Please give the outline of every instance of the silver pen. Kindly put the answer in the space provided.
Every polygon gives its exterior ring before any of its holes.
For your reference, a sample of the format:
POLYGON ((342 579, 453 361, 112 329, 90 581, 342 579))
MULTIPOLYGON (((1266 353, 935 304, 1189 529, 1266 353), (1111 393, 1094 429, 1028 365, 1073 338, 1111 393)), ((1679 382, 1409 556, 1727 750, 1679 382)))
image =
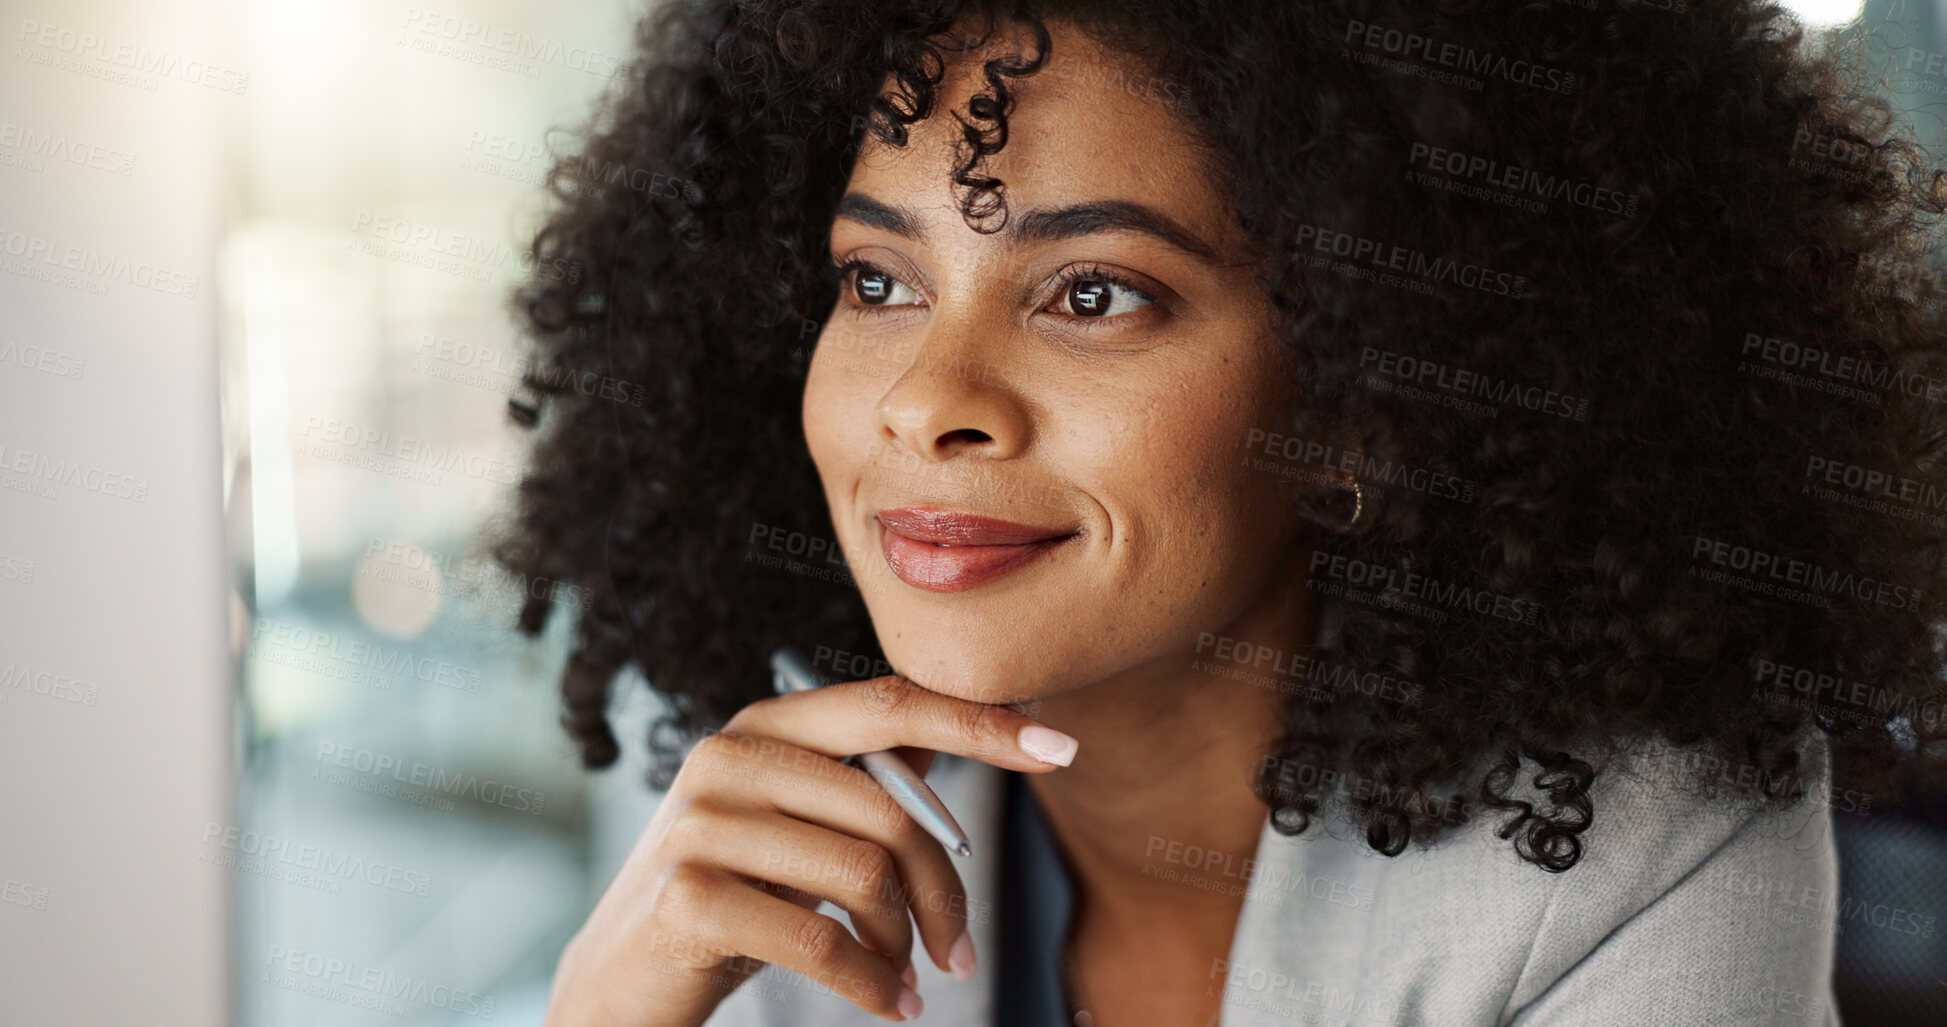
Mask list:
MULTIPOLYGON (((846 760, 860 766, 893 797, 895 801, 929 833, 949 849, 964 857, 972 855, 970 841, 942 802, 905 760, 888 750, 856 754, 846 760)), ((788 646, 776 650, 771 659, 777 693, 811 690, 820 687, 816 673, 800 652, 788 646)))

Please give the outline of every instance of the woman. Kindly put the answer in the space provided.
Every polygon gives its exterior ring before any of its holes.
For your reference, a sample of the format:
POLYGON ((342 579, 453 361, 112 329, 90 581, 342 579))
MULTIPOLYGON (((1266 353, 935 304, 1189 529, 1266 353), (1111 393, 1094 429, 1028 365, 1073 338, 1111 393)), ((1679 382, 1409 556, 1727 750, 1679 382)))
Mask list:
POLYGON ((672 708, 653 741, 667 798, 560 963, 550 1025, 839 1024, 925 1015, 934 1022, 1574 1024, 1832 1021, 1832 906, 1836 877, 1830 812, 1887 792, 1875 770, 1939 760, 1938 555, 1940 321, 1917 245, 1944 192, 1913 168, 1922 155, 1771 9, 1748 5, 1119 3, 663 4, 639 29, 641 58, 583 147, 555 169, 556 212, 533 246, 538 272, 521 306, 540 350, 518 417, 541 430, 503 561, 522 575, 593 589, 563 681, 566 726, 592 768, 617 758, 604 710, 618 672, 638 667, 672 708), (972 860, 950 855, 843 756, 894 748, 922 770, 974 839, 972 860), (814 651, 828 688, 769 698, 766 658, 781 643, 814 651), (553 385, 568 371, 648 384, 640 407, 553 385))

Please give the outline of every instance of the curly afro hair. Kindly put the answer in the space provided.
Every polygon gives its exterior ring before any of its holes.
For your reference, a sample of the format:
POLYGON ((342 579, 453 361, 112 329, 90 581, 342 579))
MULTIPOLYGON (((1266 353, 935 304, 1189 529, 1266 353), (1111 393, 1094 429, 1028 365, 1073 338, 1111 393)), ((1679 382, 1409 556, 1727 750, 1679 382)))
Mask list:
POLYGON ((536 364, 509 412, 534 431, 533 460, 496 558, 531 586, 519 628, 538 633, 552 610, 535 581, 586 588, 562 682, 565 726, 590 768, 618 758, 606 711, 615 680, 634 667, 669 705, 651 732, 652 785, 666 788, 686 745, 768 691, 767 652, 788 641, 878 655, 865 606, 844 572, 787 574, 751 559, 774 532, 827 547, 834 533, 799 422, 807 353, 839 285, 825 248, 836 204, 866 136, 899 147, 915 121, 948 112, 962 124, 962 215, 979 232, 1006 218, 1006 189, 980 162, 1005 145, 1011 81, 1055 66, 1046 20, 1078 26, 1128 60, 1114 75, 1168 107, 1214 149, 1300 375, 1305 407, 1239 448, 1284 483, 1295 516, 1320 524, 1317 651, 1351 673, 1409 683, 1413 702, 1359 688, 1301 688, 1284 697, 1284 738, 1250 774, 1279 831, 1300 833, 1327 807, 1351 819, 1372 848, 1393 855, 1484 813, 1529 863, 1560 872, 1580 859, 1595 777, 1644 738, 1698 754, 1697 792, 1761 806, 1800 798, 1806 746, 1827 735, 1837 781, 1881 792, 1943 762, 1941 615, 1947 380, 1932 251, 1947 184, 1846 46, 1820 46, 1776 6, 1762 3, 1350 2, 853 3, 842 0, 696 0, 660 4, 639 24, 639 58, 549 177, 550 211, 517 301, 536 364), (985 87, 963 111, 934 109, 947 64, 1003 26, 1026 26, 1034 45, 984 64, 985 87), (1360 478, 1364 514, 1345 527, 1343 472, 1360 478), (635 403, 577 382, 636 382, 635 403))

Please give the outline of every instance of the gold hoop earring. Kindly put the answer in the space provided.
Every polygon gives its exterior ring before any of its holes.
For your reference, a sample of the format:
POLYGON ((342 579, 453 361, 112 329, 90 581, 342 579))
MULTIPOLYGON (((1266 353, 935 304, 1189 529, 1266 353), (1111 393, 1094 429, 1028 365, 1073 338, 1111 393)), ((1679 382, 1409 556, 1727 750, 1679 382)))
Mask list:
POLYGON ((1355 508, 1351 518, 1340 531, 1350 531, 1358 524, 1363 514, 1364 498, 1362 484, 1355 479, 1350 486, 1355 496, 1355 508))

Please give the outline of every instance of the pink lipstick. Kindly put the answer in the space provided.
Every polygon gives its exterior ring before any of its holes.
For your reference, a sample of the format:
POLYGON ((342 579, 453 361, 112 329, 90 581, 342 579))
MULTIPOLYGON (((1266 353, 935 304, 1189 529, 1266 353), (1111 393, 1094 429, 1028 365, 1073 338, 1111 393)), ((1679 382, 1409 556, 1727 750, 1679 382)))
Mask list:
POLYGON ((1020 569, 1079 533, 1070 529, 1029 525, 957 511, 894 507, 876 512, 882 552, 893 573, 910 586, 936 592, 969 591, 1020 569))

